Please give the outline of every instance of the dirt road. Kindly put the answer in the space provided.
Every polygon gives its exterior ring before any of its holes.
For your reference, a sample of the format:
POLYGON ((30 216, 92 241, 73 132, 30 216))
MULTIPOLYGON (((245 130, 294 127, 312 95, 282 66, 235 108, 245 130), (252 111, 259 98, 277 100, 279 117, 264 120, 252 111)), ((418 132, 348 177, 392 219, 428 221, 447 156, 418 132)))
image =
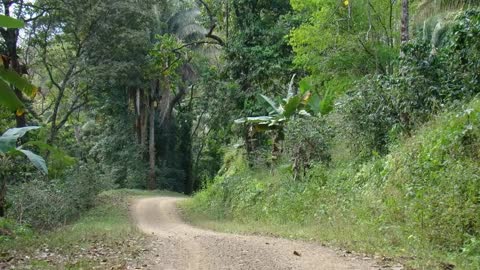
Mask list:
POLYGON ((140 199, 135 202, 132 208, 133 215, 140 229, 144 232, 155 236, 150 262, 142 267, 149 269, 181 270, 218 269, 253 269, 257 270, 280 269, 324 269, 328 270, 353 269, 384 269, 376 265, 374 261, 340 254, 330 249, 317 245, 303 242, 267 237, 235 235, 219 233, 195 228, 185 223, 178 215, 176 205, 180 198, 166 197, 140 199))

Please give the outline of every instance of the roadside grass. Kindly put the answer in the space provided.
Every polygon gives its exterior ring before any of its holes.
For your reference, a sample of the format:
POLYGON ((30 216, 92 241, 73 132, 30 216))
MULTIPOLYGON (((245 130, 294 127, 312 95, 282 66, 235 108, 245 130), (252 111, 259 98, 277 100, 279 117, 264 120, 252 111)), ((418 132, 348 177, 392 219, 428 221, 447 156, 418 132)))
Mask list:
POLYGON ((326 224, 314 224, 280 223, 264 221, 246 220, 239 221, 227 218, 215 218, 205 213, 199 213, 192 199, 181 202, 180 207, 184 218, 188 223, 201 228, 226 233, 248 235, 258 235, 283 238, 317 243, 337 250, 364 256, 369 256, 376 259, 385 266, 392 266, 400 263, 408 269, 420 269, 424 270, 435 269, 441 270, 448 269, 448 263, 438 265, 447 258, 456 265, 455 269, 476 269, 464 264, 464 258, 438 250, 434 247, 420 246, 411 250, 405 249, 408 245, 404 243, 400 244, 397 235, 380 235, 376 228, 370 227, 366 224, 362 226, 345 221, 326 224), (396 246, 392 246, 392 242, 396 242, 396 246))
POLYGON ((141 232, 137 230, 129 215, 129 206, 133 198, 163 195, 178 196, 174 193, 159 191, 154 192, 134 190, 116 190, 104 192, 98 196, 96 206, 88 211, 79 219, 73 223, 57 230, 43 233, 35 233, 31 232, 25 233, 12 239, 2 239, 0 243, 0 264, 13 265, 21 269, 124 269, 126 265, 137 264, 136 260, 140 257, 148 240, 141 232))
POLYGON ((390 154, 376 157, 358 164, 351 161, 334 159, 329 166, 318 164, 312 167, 304 180, 294 181, 290 173, 278 170, 273 173, 261 168, 253 169, 249 168, 241 150, 233 149, 225 157, 225 165, 220 174, 208 186, 182 205, 187 220, 198 226, 226 232, 264 234, 290 238, 316 241, 330 246, 372 255, 388 261, 394 259, 410 269, 480 269, 480 166, 480 98, 457 109, 440 115, 416 131, 411 137, 403 139, 391 148, 390 154))

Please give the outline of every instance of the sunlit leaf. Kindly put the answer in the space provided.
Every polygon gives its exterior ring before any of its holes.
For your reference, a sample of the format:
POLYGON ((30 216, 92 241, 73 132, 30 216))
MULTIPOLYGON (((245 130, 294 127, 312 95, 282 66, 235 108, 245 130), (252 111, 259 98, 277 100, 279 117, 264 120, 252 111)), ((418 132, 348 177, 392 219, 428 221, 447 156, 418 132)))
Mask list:
POLYGON ((283 115, 288 118, 295 114, 299 105, 301 101, 301 97, 299 96, 295 96, 291 98, 290 98, 284 106, 284 111, 283 115))
POLYGON ((23 108, 19 108, 18 110, 17 108, 16 115, 16 116, 20 116, 19 117, 25 114, 25 109, 23 108))
POLYGON ((281 108, 279 108, 279 107, 273 100, 266 96, 262 94, 260 96, 274 109, 276 113, 281 114, 282 112, 281 108))
POLYGON ((312 116, 312 115, 305 110, 300 110, 298 114, 300 115, 309 117, 312 116))
POLYGON ((272 119, 273 121, 273 117, 269 116, 262 116, 258 117, 249 117, 238 119, 234 121, 237 124, 241 124, 245 123, 258 124, 263 123, 268 124, 272 119))
POLYGON ((0 27, 9 28, 23 28, 25 24, 23 21, 9 17, 10 16, 0 15, 0 27))
POLYGON ((310 109, 313 113, 318 114, 320 111, 320 104, 322 100, 320 96, 318 94, 314 94, 309 100, 308 104, 310 109))
POLYGON ((20 101, 12 89, 2 80, 0 80, 0 105, 5 107, 9 110, 13 112, 15 112, 19 110, 19 109, 23 109, 24 107, 23 103, 20 101))
POLYGON ((11 151, 16 148, 16 146, 17 138, 12 136, 7 137, 2 136, 1 138, 0 136, 0 154, 5 154, 11 151))
POLYGON ((310 92, 306 92, 303 96, 302 98, 302 102, 301 102, 303 105, 307 105, 309 102, 313 94, 310 92))
POLYGON ((4 137, 10 137, 12 136, 17 138, 17 139, 22 137, 29 131, 38 129, 41 127, 35 126, 29 126, 31 127, 13 128, 8 130, 1 136, 4 137))
POLYGON ((255 125, 254 128, 256 132, 263 132, 267 131, 272 130, 272 127, 270 125, 262 124, 258 124, 260 125, 255 125))
POLYGON ((37 94, 38 88, 33 85, 27 80, 14 71, 3 68, 0 68, 0 77, 7 82, 10 83, 23 92, 28 96, 32 98, 37 94))
POLYGON ((312 88, 311 84, 310 84, 309 80, 308 80, 306 78, 302 79, 299 83, 300 94, 301 93, 303 94, 311 90, 312 88))
POLYGON ((37 169, 41 171, 45 174, 48 174, 48 171, 45 160, 40 156, 28 150, 26 150, 19 148, 17 150, 24 154, 32 163, 37 169))

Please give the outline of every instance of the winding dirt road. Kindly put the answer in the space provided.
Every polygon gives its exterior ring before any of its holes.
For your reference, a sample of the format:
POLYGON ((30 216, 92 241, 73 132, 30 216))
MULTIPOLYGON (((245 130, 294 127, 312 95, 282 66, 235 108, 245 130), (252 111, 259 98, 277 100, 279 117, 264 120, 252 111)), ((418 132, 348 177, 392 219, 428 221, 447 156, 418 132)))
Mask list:
POLYGON ((318 245, 297 241, 267 237, 235 235, 220 233, 199 229, 186 224, 179 216, 177 212, 176 203, 182 198, 168 197, 156 197, 136 200, 133 205, 132 212, 138 226, 143 232, 155 236, 153 244, 155 247, 151 256, 155 257, 149 264, 142 267, 150 269, 180 270, 253 269, 257 270, 280 269, 306 269, 319 270, 324 269, 328 270, 353 269, 385 269, 375 264, 374 260, 366 260, 340 254, 330 249, 318 245))

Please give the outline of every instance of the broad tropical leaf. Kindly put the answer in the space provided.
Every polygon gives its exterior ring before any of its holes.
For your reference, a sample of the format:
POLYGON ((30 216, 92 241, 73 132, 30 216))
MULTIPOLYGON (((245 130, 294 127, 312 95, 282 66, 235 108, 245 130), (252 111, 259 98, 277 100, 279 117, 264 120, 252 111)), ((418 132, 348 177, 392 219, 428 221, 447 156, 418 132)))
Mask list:
POLYGON ((309 99, 308 104, 311 111, 316 115, 320 113, 320 105, 322 101, 321 97, 317 94, 313 94, 311 98, 309 99))
POLYGON ((302 98, 301 97, 297 95, 290 98, 284 106, 284 114, 283 112, 284 117, 288 118, 294 115, 296 112, 302 100, 302 98))
POLYGON ((0 154, 4 155, 7 154, 15 154, 20 153, 25 155, 32 163, 35 167, 44 173, 48 175, 48 171, 45 160, 40 156, 28 150, 25 150, 21 147, 17 147, 17 140, 25 135, 29 131, 41 128, 37 126, 31 126, 33 127, 16 128, 10 129, 5 132, 0 138, 0 154))
POLYGON ((3 68, 0 68, 0 78, 13 85, 17 88, 23 92, 28 96, 33 98, 36 94, 38 90, 38 88, 33 85, 27 80, 14 71, 3 68))
POLYGON ((325 115, 331 112, 334 108, 334 103, 335 97, 332 91, 327 91, 324 96, 320 104, 320 114, 321 112, 324 116, 325 115))
POLYGON ((20 138, 24 136, 28 131, 37 129, 40 127, 34 126, 31 127, 17 128, 10 129, 3 134, 0 138, 0 152, 1 154, 5 154, 10 152, 16 149, 16 145, 18 138, 20 138))
POLYGON ((47 142, 39 141, 30 141, 22 145, 22 147, 28 147, 32 146, 37 148, 40 151, 49 153, 52 160, 61 160, 62 164, 66 166, 70 166, 75 164, 77 160, 73 157, 69 156, 65 151, 55 146, 45 143, 47 142))
POLYGON ((14 137, 2 137, 4 136, 0 137, 0 154, 4 155, 9 152, 15 149, 17 139, 14 137))
POLYGON ((28 150, 25 150, 20 148, 16 150, 24 154, 32 163, 36 168, 45 174, 48 174, 48 171, 45 160, 40 156, 28 150))
POLYGON ((12 111, 16 111, 23 110, 24 106, 23 104, 18 98, 12 89, 2 80, 0 80, 0 105, 5 106, 8 110, 12 111))
POLYGON ((24 23, 23 21, 12 18, 8 16, 2 15, 0 15, 0 27, 9 28, 23 28, 25 24, 24 23))
POLYGON ((31 126, 29 127, 17 128, 13 128, 6 131, 2 136, 2 137, 6 137, 13 136, 17 138, 17 139, 22 137, 29 131, 38 129, 41 127, 35 126, 31 126))
POLYGON ((283 112, 282 108, 277 105, 273 100, 266 96, 262 94, 260 96, 274 109, 276 113, 280 114, 284 113, 283 112))
POLYGON ((234 121, 237 124, 251 123, 254 124, 269 124, 269 122, 273 120, 273 117, 269 116, 262 116, 258 117, 247 117, 238 119, 234 121))
POLYGON ((312 88, 311 84, 310 83, 307 79, 302 79, 299 83, 299 85, 300 93, 304 94, 311 90, 312 88))

